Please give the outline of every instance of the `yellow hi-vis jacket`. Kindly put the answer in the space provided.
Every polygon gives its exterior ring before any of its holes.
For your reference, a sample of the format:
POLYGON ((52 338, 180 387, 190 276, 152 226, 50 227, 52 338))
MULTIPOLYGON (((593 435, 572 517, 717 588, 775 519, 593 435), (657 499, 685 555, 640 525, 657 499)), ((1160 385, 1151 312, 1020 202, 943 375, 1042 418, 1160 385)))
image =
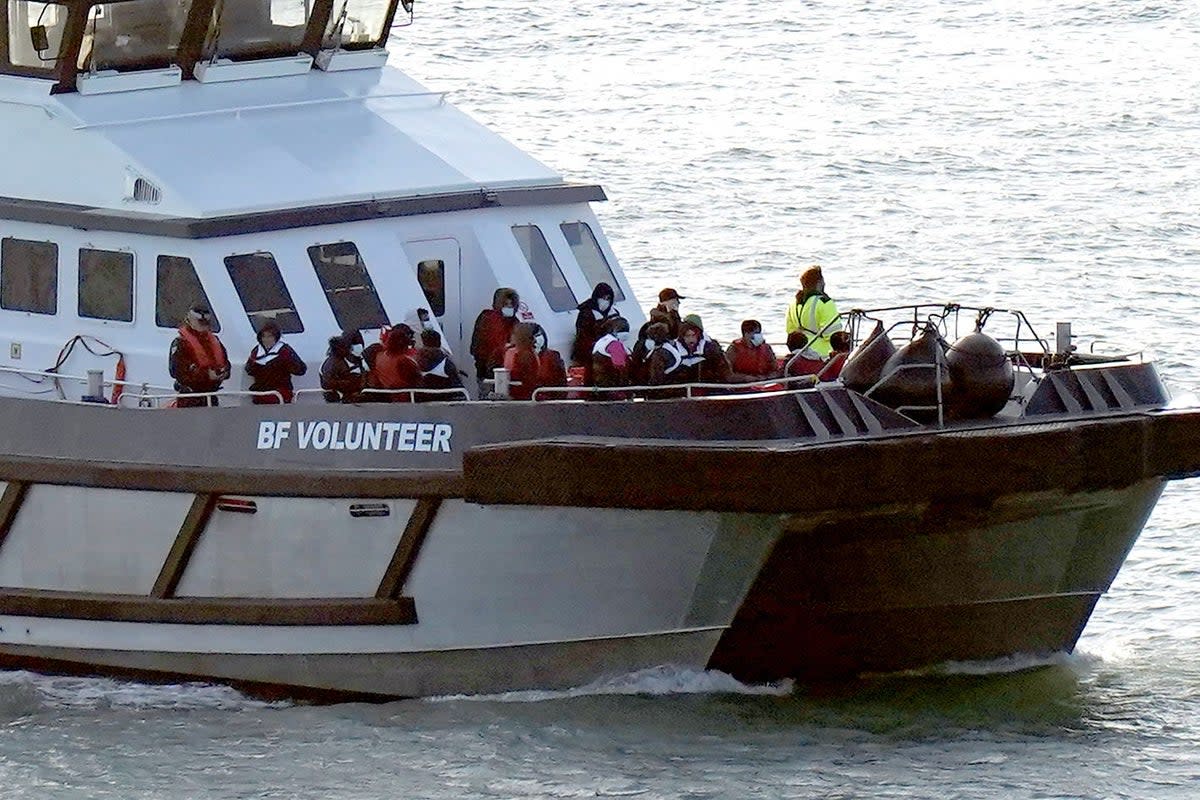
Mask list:
POLYGON ((798 330, 804 332, 808 339, 808 346, 823 358, 828 357, 832 350, 828 337, 833 333, 843 329, 834 301, 824 294, 815 294, 809 296, 802 304, 794 302, 789 306, 786 319, 786 332, 790 334, 798 330))

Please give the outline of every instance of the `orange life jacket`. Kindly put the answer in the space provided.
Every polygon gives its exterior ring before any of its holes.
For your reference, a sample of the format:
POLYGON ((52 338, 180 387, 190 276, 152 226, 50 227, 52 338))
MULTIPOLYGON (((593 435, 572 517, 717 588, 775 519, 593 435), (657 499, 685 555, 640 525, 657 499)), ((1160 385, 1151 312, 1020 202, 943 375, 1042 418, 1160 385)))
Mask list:
POLYGON ((199 370, 210 370, 221 371, 226 367, 226 360, 218 339, 212 332, 206 332, 202 335, 186 325, 179 327, 179 333, 183 346, 187 348, 189 358, 199 370))

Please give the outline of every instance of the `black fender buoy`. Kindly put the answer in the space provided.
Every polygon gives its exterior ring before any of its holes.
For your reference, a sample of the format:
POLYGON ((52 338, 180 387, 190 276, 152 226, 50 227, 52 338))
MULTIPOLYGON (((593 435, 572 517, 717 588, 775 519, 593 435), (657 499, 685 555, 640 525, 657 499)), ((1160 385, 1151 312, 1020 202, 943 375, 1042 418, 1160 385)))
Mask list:
POLYGON ((949 348, 946 358, 953 386, 953 396, 948 408, 951 416, 958 419, 989 419, 1004 408, 1012 394, 1015 382, 1013 365, 1002 345, 992 337, 978 331, 962 337, 949 348))
POLYGON ((896 347, 885 333, 882 321, 878 321, 874 329, 851 355, 847 359, 840 374, 843 385, 854 391, 865 392, 877 383, 883 374, 884 367, 888 361, 896 352, 896 347))
MULTIPOLYGON (((935 407, 938 403, 939 375, 942 401, 947 402, 951 389, 951 377, 945 361, 944 345, 935 328, 931 324, 919 336, 896 352, 884 365, 882 382, 871 397, 892 408, 919 406, 935 407), (935 366, 941 363, 940 372, 935 366)), ((907 409, 901 412, 918 421, 925 422, 937 420, 937 409, 923 411, 907 409)))

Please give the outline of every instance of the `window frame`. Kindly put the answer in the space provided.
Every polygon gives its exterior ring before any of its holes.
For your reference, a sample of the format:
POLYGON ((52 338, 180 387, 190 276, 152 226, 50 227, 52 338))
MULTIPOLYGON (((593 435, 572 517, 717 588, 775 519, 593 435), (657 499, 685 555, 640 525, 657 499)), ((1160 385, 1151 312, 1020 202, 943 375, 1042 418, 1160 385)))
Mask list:
POLYGON ((271 251, 259 250, 246 253, 233 253, 224 257, 223 262, 252 330, 257 333, 264 321, 271 320, 277 323, 282 334, 302 334, 305 329, 302 318, 277 260, 271 251), (263 285, 259 280, 254 280, 254 285, 240 281, 235 275, 234 259, 260 258, 267 257, 278 281, 277 288, 282 291, 282 298, 288 302, 290 315, 295 318, 296 326, 281 322, 281 318, 288 320, 287 314, 264 315, 263 311, 278 311, 284 308, 251 310, 247 304, 247 296, 242 289, 259 288, 263 285))
POLYGON ((134 252, 128 249, 118 250, 112 250, 91 246, 82 246, 78 249, 76 283, 77 290, 76 297, 76 311, 79 319, 96 320, 101 322, 134 323, 136 319, 136 257, 134 252), (83 307, 84 293, 85 253, 94 253, 126 257, 128 270, 128 318, 104 316, 85 313, 83 307))
POLYGON ((371 330, 382 329, 391 325, 390 319, 379 295, 361 252, 353 241, 341 240, 336 242, 317 243, 308 247, 306 251, 328 305, 340 330, 371 330), (356 262, 354 266, 360 268, 365 284, 357 287, 346 286, 334 287, 327 285, 326 279, 318 260, 321 249, 339 246, 347 246, 352 249, 356 262), (365 317, 360 321, 367 324, 352 324, 357 321, 353 319, 343 320, 342 310, 335 304, 334 299, 338 292, 351 290, 356 288, 368 291, 378 313, 373 321, 365 317))
MULTIPOLYGON (((544 298, 552 311, 556 313, 568 312, 577 309, 579 301, 554 253, 544 232, 537 223, 530 222, 521 224, 515 224, 510 227, 510 231, 516 244, 538 285, 544 298), (562 283, 561 288, 571 300, 570 304, 560 307, 558 303, 566 298, 558 298, 557 292, 552 296, 551 292, 560 288, 546 282, 531 258, 531 254, 526 252, 521 239, 517 232, 520 229, 528 229, 536 232, 545 251, 550 256, 550 262, 562 283)), ((550 273, 544 277, 553 281, 554 275, 550 273)))
POLYGON ((614 293, 614 302, 623 302, 626 297, 610 261, 594 231, 588 222, 581 220, 565 220, 559 223, 559 229, 580 270, 590 287, 594 288, 600 282, 608 283, 613 289, 614 293), (576 249, 566 231, 566 226, 576 226, 586 232, 606 274, 595 279, 587 270, 576 249))
POLYGON ((187 304, 203 303, 210 311, 213 332, 219 333, 221 329, 219 318, 209 299, 208 293, 191 257, 187 256, 159 253, 156 259, 155 282, 155 323, 158 328, 175 330, 183 323, 183 317, 188 309, 184 308, 180 313, 178 319, 172 320, 165 324, 161 321, 163 316, 160 312, 160 305, 159 300, 162 295, 160 291, 162 270, 164 265, 164 259, 173 259, 187 263, 196 284, 200 291, 201 299, 187 304))
POLYGON ((45 316, 57 316, 59 307, 59 290, 61 265, 60 254, 60 248, 57 242, 49 240, 40 240, 24 239, 12 236, 0 238, 0 309, 21 313, 34 314, 45 316), (10 242, 26 245, 44 246, 50 248, 53 252, 54 265, 53 272, 53 281, 51 289, 53 302, 52 310, 41 310, 34 308, 11 307, 5 303, 6 288, 10 274, 7 264, 6 252, 10 242))
POLYGON ((416 278, 423 297, 428 304, 430 313, 436 318, 440 319, 445 316, 447 296, 446 285, 446 260, 441 258, 428 258, 416 262, 416 278), (428 293, 421 279, 422 264, 438 264, 439 290, 439 303, 435 303, 428 293))

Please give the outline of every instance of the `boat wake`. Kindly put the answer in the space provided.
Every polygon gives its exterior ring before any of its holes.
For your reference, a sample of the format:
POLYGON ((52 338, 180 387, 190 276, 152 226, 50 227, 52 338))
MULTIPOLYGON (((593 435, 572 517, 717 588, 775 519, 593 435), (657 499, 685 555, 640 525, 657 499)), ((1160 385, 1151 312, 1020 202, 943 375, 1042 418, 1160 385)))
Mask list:
POLYGON ((227 686, 201 683, 167 684, 147 684, 100 678, 85 678, 41 675, 25 671, 0 671, 0 714, 9 717, 32 713, 46 709, 77 709, 240 710, 244 709, 286 707, 288 703, 256 701, 227 686))
POLYGON ((595 696, 617 695, 662 696, 704 694, 731 694, 761 696, 786 696, 792 693, 795 684, 789 680, 769 684, 751 685, 742 683, 726 673, 715 671, 706 671, 663 665, 619 676, 607 677, 582 686, 563 690, 525 690, 483 695, 449 695, 426 698, 426 702, 472 701, 530 703, 595 696))

